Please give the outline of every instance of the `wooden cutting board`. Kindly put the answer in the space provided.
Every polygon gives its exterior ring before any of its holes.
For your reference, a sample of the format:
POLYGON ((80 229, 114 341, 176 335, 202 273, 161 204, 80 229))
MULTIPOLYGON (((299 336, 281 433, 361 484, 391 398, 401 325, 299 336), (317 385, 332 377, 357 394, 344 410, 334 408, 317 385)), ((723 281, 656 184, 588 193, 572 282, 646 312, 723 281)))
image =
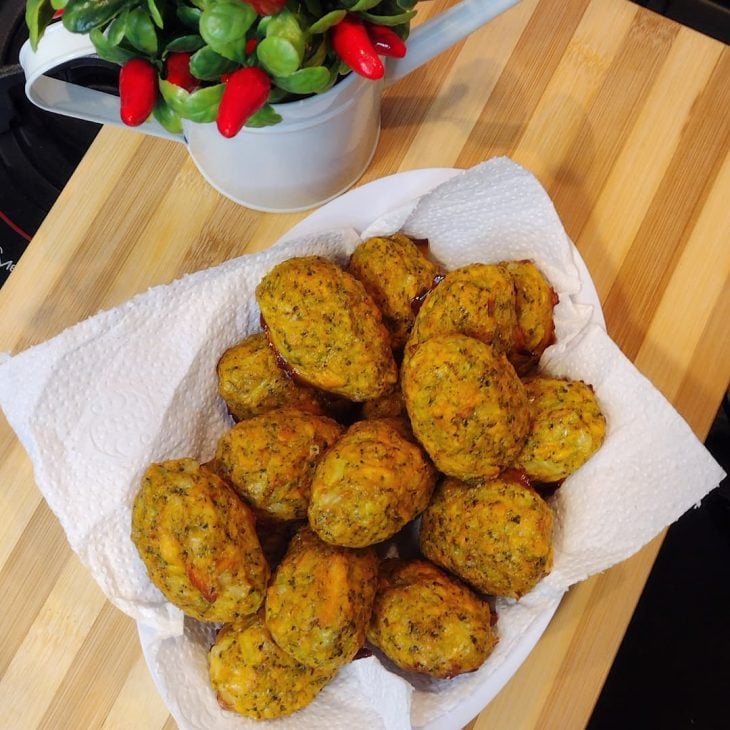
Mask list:
MULTIPOLYGON (((508 155, 534 172, 548 191, 569 233, 589 267, 601 299, 610 335, 671 402, 703 438, 730 379, 730 219, 727 202, 730 192, 730 52, 725 46, 623 0, 526 0, 385 92, 380 147, 361 184, 399 171, 428 167, 468 167, 494 155, 508 155)), ((15 352, 42 341, 99 309, 111 307, 148 287, 268 246, 305 215, 267 215, 236 206, 206 185, 180 145, 109 127, 102 131, 0 294, 0 351, 15 352)), ((0 700, 5 728, 174 728, 140 654, 134 623, 110 605, 67 545, 62 531, 34 484, 31 464, 8 424, 0 422, 0 700)), ((579 728, 585 725, 660 544, 658 539, 631 560, 570 590, 538 646, 506 687, 474 724, 474 728, 579 728)), ((436 0, 420 5, 421 20, 443 11, 453 2, 436 0)))

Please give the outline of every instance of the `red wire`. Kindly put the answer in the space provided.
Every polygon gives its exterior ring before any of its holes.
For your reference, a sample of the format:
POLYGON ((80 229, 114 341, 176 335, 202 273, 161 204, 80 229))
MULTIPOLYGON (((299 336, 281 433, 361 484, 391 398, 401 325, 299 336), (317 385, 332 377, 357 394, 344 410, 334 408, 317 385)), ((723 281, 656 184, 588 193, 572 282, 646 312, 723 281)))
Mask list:
POLYGON ((19 226, 12 221, 1 209, 0 212, 0 219, 4 222, 13 230, 18 234, 30 242, 32 238, 28 233, 19 226))

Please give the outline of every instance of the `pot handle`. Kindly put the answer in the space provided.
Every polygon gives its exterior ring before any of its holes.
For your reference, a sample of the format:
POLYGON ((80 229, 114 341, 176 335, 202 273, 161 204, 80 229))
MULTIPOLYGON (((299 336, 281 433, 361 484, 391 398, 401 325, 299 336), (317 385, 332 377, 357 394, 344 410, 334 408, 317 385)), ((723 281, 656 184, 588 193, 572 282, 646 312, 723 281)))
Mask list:
POLYGON ((54 23, 47 28, 37 50, 33 51, 28 40, 20 50, 20 63, 26 75, 25 90, 26 96, 37 106, 48 111, 103 124, 112 124, 171 140, 185 142, 183 135, 169 132, 153 118, 138 127, 126 127, 121 121, 119 114, 119 98, 111 94, 55 79, 45 75, 50 70, 69 61, 96 55, 95 48, 87 35, 71 33, 60 23, 54 23))
POLYGON ((385 81, 387 85, 399 80, 478 29, 489 21, 516 4, 520 0, 461 0, 463 1, 414 29, 407 42, 407 55, 402 59, 395 60, 389 59, 386 69, 385 81))

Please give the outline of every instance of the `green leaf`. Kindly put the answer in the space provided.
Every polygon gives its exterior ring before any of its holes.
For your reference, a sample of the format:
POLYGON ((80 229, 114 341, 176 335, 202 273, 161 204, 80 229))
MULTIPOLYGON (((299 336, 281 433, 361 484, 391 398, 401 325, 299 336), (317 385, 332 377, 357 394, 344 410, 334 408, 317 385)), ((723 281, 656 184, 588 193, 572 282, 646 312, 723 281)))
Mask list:
POLYGON ((296 50, 300 58, 300 62, 304 55, 307 40, 305 34, 300 25, 296 15, 286 8, 276 15, 272 16, 266 27, 266 38, 281 38, 289 41, 296 50))
POLYGON ((186 26, 198 32, 199 21, 202 11, 198 8, 182 4, 178 4, 176 10, 177 18, 186 26))
POLYGON ((246 59, 245 49, 247 32, 258 16, 251 6, 244 2, 231 2, 227 0, 210 4, 203 12, 200 19, 200 33, 206 42, 214 51, 223 56, 239 63, 244 63, 246 59))
POLYGON ((309 27, 309 33, 316 34, 324 33, 343 19, 348 12, 344 10, 334 10, 323 16, 309 27))
POLYGON ((51 4, 54 9, 54 10, 58 10, 63 9, 66 7, 68 0, 51 0, 51 4))
POLYGON ((225 58, 211 49, 209 46, 204 46, 193 54, 191 58, 189 67, 192 75, 201 80, 212 81, 218 81, 222 74, 233 70, 239 67, 237 63, 225 58))
POLYGON ((200 35, 189 34, 189 35, 179 36, 170 41, 165 48, 165 53, 178 52, 194 52, 205 46, 205 42, 200 35))
POLYGON ((68 0, 62 19, 64 27, 71 32, 83 34, 88 33, 93 29, 104 25, 127 7, 135 5, 135 0, 68 0))
POLYGON ((32 49, 37 51, 38 43, 55 12, 50 0, 28 0, 26 4, 25 13, 25 19, 29 32, 29 37, 32 49))
POLYGON ((365 11, 375 7, 380 4, 381 0, 357 0, 347 8, 351 12, 365 11))
POLYGON ((155 119, 168 131, 174 134, 182 134, 182 125, 180 116, 166 103, 164 99, 158 99, 153 112, 155 119))
POLYGON ((200 123, 211 122, 215 120, 222 95, 226 84, 220 84, 200 89, 191 93, 180 87, 161 79, 159 83, 160 90, 165 101, 178 116, 200 123))
POLYGON ((276 37, 268 37, 258 43, 256 50, 257 56, 262 65, 274 76, 288 76, 299 68, 302 56, 297 48, 287 39, 276 37))
POLYGON ((409 21, 416 15, 416 11, 408 11, 399 14, 386 16, 376 15, 367 12, 363 12, 359 14, 363 19, 376 24, 388 26, 395 26, 409 21))
POLYGON ((127 28, 125 36, 129 43, 142 52, 151 55, 157 53, 158 43, 156 31, 153 23, 149 15, 141 8, 137 7, 129 11, 126 24, 127 28))
POLYGON ((160 0, 147 0, 147 4, 148 8, 151 18, 154 22, 157 27, 161 29, 164 27, 164 23, 162 15, 162 11, 159 4, 160 0))
POLYGON ((286 77, 274 77, 274 83, 280 88, 293 94, 312 94, 319 93, 329 86, 330 78, 330 71, 322 65, 298 70, 286 77))
POLYGON ((124 37, 127 27, 127 19, 128 11, 125 10, 112 21, 107 30, 106 35, 108 42, 112 45, 116 46, 120 44, 124 37))
POLYGON ((405 10, 410 10, 414 8, 419 0, 397 0, 397 5, 401 8, 405 10))
POLYGON ((276 112, 270 104, 266 104, 248 119, 245 125, 246 127, 257 128, 274 125, 282 121, 282 117, 276 112))
POLYGON ((137 53, 133 52, 111 43, 100 29, 96 28, 89 32, 90 39, 94 45, 98 56, 108 61, 122 65, 131 59, 137 56, 137 53))

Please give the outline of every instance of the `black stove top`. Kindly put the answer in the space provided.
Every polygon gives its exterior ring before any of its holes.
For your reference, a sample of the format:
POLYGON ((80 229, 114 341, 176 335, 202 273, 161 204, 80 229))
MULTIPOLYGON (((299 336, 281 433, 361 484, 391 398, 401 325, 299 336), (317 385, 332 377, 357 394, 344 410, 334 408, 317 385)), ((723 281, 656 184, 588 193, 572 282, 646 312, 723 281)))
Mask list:
MULTIPOLYGON (((25 0, 3 0, 0 4, 0 287, 6 279, 99 130, 99 125, 43 111, 29 102, 24 93, 24 73, 18 62, 20 48, 28 36, 24 21, 25 0)), ((116 94, 119 68, 97 58, 70 62, 53 74, 59 78, 116 94)))

